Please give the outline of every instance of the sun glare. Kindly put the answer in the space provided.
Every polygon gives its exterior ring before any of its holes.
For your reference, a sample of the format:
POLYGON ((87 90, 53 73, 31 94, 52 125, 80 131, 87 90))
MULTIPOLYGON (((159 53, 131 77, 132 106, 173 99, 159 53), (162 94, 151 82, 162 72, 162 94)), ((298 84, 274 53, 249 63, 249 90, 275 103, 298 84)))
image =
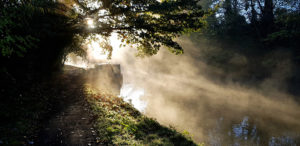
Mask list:
POLYGON ((87 23, 88 27, 93 28, 95 27, 94 22, 94 20, 90 18, 87 18, 86 21, 86 25, 87 23))
POLYGON ((147 102, 146 102, 141 99, 144 95, 145 93, 144 89, 140 88, 138 88, 130 84, 126 84, 121 87, 120 97, 121 97, 127 102, 131 103, 135 108, 142 112, 145 112, 147 106, 147 102))
POLYGON ((93 41, 87 45, 88 49, 88 55, 89 59, 91 59, 92 60, 100 63, 107 62, 108 53, 102 48, 101 47, 98 41, 93 41))
POLYGON ((78 56, 75 55, 77 54, 71 53, 67 55, 67 59, 66 59, 64 64, 67 65, 76 67, 86 69, 93 67, 93 65, 87 64, 89 63, 85 61, 82 57, 78 56))
MULTIPOLYGON (((94 40, 90 41, 85 44, 87 55, 87 60, 83 60, 81 57, 77 56, 77 58, 75 54, 71 54, 67 56, 67 59, 65 63, 66 65, 70 65, 82 68, 93 68, 95 64, 109 63, 113 62, 114 63, 121 63, 118 61, 122 59, 119 58, 122 57, 121 53, 121 48, 120 47, 121 41, 118 37, 117 33, 112 33, 112 34, 109 39, 110 45, 111 45, 113 49, 111 61, 107 59, 108 55, 108 52, 103 49, 100 45, 101 41, 105 40, 99 35, 98 35, 96 40, 94 40)), ((87 19, 87 24, 93 24, 93 21, 89 22, 87 19)))
MULTIPOLYGON (((102 64, 112 63, 121 64, 121 63, 124 58, 124 50, 125 48, 120 47, 121 43, 121 41, 118 37, 118 33, 112 33, 110 37, 109 38, 110 45, 112 46, 113 50, 112 55, 112 59, 111 61, 107 59, 108 55, 108 52, 103 49, 100 44, 100 43, 105 40, 99 35, 97 35, 95 40, 93 40, 87 41, 85 45, 87 53, 86 60, 81 57, 77 56, 73 53, 69 54, 65 63, 67 65, 73 66, 86 69, 93 68, 97 65, 102 64)), ((125 101, 130 103, 137 109, 142 112, 145 112, 147 106, 147 102, 143 101, 142 98, 143 97, 145 93, 144 89, 136 87, 132 84, 123 84, 119 96, 125 100, 125 101)), ((92 21, 87 20, 87 24, 89 25, 93 25, 93 21, 91 20, 92 21)))

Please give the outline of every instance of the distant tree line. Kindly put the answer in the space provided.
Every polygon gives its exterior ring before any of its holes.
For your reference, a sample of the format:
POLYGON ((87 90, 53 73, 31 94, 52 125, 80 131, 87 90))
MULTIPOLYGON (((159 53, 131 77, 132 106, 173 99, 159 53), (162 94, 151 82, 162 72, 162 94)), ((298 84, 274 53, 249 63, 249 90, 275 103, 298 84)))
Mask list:
MULTIPOLYGON (((202 33, 196 33, 192 34, 191 38, 203 50, 201 55, 204 61, 223 70, 228 78, 241 83, 251 84, 255 86, 259 85, 264 79, 272 77, 272 75, 281 72, 282 76, 277 78, 282 86, 287 85, 287 88, 296 94, 300 94, 297 90, 300 86, 300 76, 299 78, 300 68, 300 1, 296 0, 207 0, 203 0, 202 3, 203 8, 212 12, 206 19, 207 23, 206 27, 202 29, 202 33), (280 70, 276 69, 281 66, 280 70)), ((226 79, 222 74, 221 78, 226 79)))
POLYGON ((270 45, 276 46, 279 45, 295 47, 299 45, 300 27, 300 1, 296 0, 226 0, 222 1, 216 0, 205 3, 206 8, 213 8, 214 5, 219 5, 218 9, 215 14, 210 16, 208 19, 209 26, 206 32, 207 35, 216 36, 240 37, 241 35, 245 36, 246 35, 256 38, 261 41, 270 48, 270 45))

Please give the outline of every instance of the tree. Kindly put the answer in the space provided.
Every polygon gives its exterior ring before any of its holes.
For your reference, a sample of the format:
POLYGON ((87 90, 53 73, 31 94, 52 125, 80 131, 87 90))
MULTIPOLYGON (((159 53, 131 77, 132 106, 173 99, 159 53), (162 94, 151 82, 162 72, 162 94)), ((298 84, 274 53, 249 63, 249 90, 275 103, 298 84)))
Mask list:
POLYGON ((204 20, 202 19, 204 12, 199 4, 199 0, 164 0, 160 2, 156 0, 82 0, 84 1, 74 0, 75 8, 77 11, 81 11, 83 13, 78 13, 78 17, 77 21, 81 22, 82 25, 78 25, 75 32, 80 34, 93 33, 100 34, 104 36, 108 36, 113 32, 118 33, 122 40, 126 44, 134 44, 138 46, 137 48, 141 55, 153 55, 157 53, 161 46, 166 46, 172 52, 176 54, 184 53, 182 47, 177 43, 173 39, 187 32, 196 31, 200 29, 204 24, 204 20), (95 27, 87 29, 83 22, 89 17, 95 21, 95 27))
MULTIPOLYGON (((124 45, 136 45, 140 55, 155 55, 162 46, 167 47, 170 51, 176 54, 184 53, 182 47, 173 39, 185 33, 198 30, 205 24, 203 18, 204 12, 199 4, 199 0, 164 0, 160 1, 154 0, 0 0, 0 45, 1 53, 0 60, 2 63, 0 67, 1 71, 8 72, 14 76, 21 75, 20 70, 24 73, 18 78, 22 79, 25 76, 37 77, 41 74, 48 73, 60 68, 63 62, 63 58, 70 52, 82 52, 80 46, 83 41, 92 35, 100 35, 107 39, 113 33, 117 33, 122 41, 124 45), (94 20, 94 27, 88 27, 86 24, 87 20, 94 20)), ((106 43, 102 46, 111 51, 111 46, 106 43)))
POLYGON ((1 51, 0 60, 0 74, 4 73, 4 77, 9 74, 15 78, 24 79, 24 78, 38 77, 42 73, 48 73, 53 70, 58 68, 62 61, 61 60, 65 46, 69 44, 73 37, 73 30, 68 22, 72 19, 71 15, 67 15, 62 12, 64 5, 48 0, 2 0, 0 3, 0 47, 1 51))

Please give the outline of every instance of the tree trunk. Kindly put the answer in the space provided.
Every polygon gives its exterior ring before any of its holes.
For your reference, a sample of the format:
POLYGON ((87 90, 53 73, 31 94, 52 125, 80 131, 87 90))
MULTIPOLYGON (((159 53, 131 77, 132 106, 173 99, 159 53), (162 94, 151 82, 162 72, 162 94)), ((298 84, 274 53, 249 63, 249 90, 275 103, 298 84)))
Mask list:
POLYGON ((262 12, 263 12, 262 15, 262 24, 261 22, 262 26, 263 34, 266 36, 273 31, 274 21, 274 14, 273 12, 274 8, 273 4, 273 0, 265 0, 264 3, 264 8, 262 12))
POLYGON ((233 12, 235 15, 239 13, 238 6, 238 0, 233 0, 233 12))
POLYGON ((225 0, 224 4, 225 14, 225 19, 230 18, 230 17, 232 14, 232 1, 230 0, 225 0))
POLYGON ((257 23, 257 13, 254 6, 256 5, 254 4, 253 0, 251 0, 250 7, 251 5, 251 24, 252 24, 256 25, 257 23))

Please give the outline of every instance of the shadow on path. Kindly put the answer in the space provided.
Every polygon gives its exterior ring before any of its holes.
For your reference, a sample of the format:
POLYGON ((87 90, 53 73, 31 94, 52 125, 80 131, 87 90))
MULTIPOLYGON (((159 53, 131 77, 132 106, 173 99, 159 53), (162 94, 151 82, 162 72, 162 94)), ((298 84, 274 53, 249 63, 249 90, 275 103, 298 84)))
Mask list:
POLYGON ((63 75, 59 76, 58 83, 63 88, 60 103, 56 105, 55 112, 53 116, 51 116, 49 120, 45 121, 43 129, 39 133, 37 145, 51 145, 55 146, 60 145, 96 145, 96 132, 93 127, 93 116, 90 110, 90 107, 85 99, 84 90, 84 80, 81 74, 82 74, 81 70, 65 70, 63 75))

